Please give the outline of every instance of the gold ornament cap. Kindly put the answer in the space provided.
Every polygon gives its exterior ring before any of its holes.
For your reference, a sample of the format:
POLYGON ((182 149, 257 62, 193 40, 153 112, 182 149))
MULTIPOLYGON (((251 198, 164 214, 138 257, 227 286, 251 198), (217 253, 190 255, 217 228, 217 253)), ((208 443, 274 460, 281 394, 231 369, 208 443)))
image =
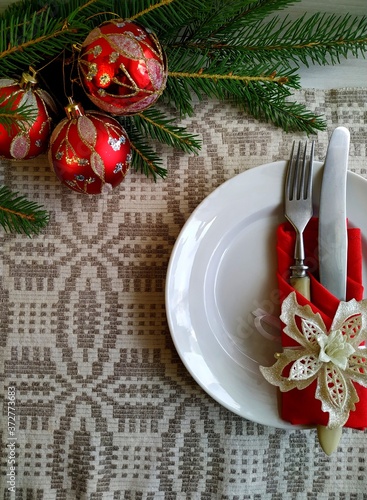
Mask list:
POLYGON ((29 67, 30 71, 31 72, 23 72, 22 75, 19 85, 25 90, 28 90, 36 86, 38 82, 36 76, 36 71, 29 67))
POLYGON ((85 114, 83 106, 79 103, 75 103, 71 97, 69 97, 69 104, 64 108, 68 119, 76 119, 81 116, 85 114))

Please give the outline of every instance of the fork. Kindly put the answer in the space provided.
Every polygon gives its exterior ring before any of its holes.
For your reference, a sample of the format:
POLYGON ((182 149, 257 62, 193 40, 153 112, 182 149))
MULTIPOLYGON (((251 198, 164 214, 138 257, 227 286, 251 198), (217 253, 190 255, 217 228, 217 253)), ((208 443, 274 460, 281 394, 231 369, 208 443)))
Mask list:
POLYGON ((314 141, 312 141, 309 161, 307 161, 307 142, 305 143, 302 156, 302 145, 300 141, 295 156, 295 144, 294 142, 287 170, 285 186, 285 216, 292 225, 296 233, 296 241, 294 251, 294 264, 290 267, 291 271, 290 282, 294 288, 307 298, 310 299, 310 281, 307 275, 308 266, 304 265, 305 255, 303 237, 303 233, 307 225, 313 214, 312 199, 312 181, 313 169, 314 147, 314 141))
MULTIPOLYGON (((314 141, 312 141, 310 155, 308 163, 306 154, 307 148, 307 142, 305 143, 302 162, 301 159, 301 142, 299 142, 298 148, 296 156, 294 156, 295 142, 293 145, 290 159, 288 164, 285 187, 285 216, 295 229, 296 233, 296 241, 294 253, 294 265, 290 266, 291 272, 290 282, 294 288, 306 298, 311 300, 310 287, 310 280, 306 273, 308 268, 304 263, 305 255, 303 241, 303 232, 313 214, 312 201, 312 180, 314 152, 314 141)), ((331 454, 331 450, 335 450, 339 442, 342 430, 342 428, 332 429, 322 425, 317 425, 317 433, 320 445, 327 455, 331 454)))

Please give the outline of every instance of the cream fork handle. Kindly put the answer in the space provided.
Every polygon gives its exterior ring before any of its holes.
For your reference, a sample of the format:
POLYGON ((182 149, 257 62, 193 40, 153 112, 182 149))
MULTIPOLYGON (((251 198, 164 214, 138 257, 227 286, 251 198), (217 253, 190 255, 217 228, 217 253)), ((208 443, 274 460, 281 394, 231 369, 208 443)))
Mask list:
MULTIPOLYGON (((331 455, 336 449, 339 443, 341 437, 342 431, 342 427, 334 429, 329 429, 328 427, 321 425, 317 425, 317 433, 320 445, 323 450, 327 455, 331 455)), ((310 292, 310 280, 308 276, 297 278, 290 278, 290 282, 293 287, 306 298, 309 300, 311 299, 310 292)))
POLYGON ((294 288, 297 291, 310 301, 310 279, 307 275, 303 277, 291 277, 290 279, 290 283, 294 288))

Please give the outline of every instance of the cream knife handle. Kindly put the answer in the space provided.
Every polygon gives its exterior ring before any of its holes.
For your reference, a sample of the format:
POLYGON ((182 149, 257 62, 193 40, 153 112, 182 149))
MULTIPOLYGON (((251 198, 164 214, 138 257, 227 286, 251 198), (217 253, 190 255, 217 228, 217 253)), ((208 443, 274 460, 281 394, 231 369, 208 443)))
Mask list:
MULTIPOLYGON (((331 455, 336 449, 339 443, 341 436, 342 432, 342 428, 330 429, 328 427, 321 425, 317 425, 317 432, 320 445, 323 450, 327 455, 331 455)), ((310 300, 311 296, 310 291, 310 280, 308 276, 297 278, 290 278, 290 282, 293 287, 306 298, 310 300)))
POLYGON ((321 425, 317 425, 317 432, 320 445, 325 453, 330 456, 336 449, 339 443, 342 433, 342 427, 330 429, 328 427, 321 425))

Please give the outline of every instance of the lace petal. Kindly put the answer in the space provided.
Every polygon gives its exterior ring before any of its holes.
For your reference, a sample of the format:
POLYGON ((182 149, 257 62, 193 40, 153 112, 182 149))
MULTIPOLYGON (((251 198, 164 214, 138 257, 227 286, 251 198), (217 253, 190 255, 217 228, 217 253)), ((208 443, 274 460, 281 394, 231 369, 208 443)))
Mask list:
POLYGON ((280 317, 281 321, 285 324, 284 332, 291 338, 307 349, 316 347, 314 343, 309 341, 313 338, 313 329, 319 329, 324 332, 326 328, 320 315, 314 313, 309 305, 302 306, 297 303, 296 296, 296 292, 291 292, 282 303, 282 313, 280 317), (297 325, 296 318, 297 316, 301 318, 303 324, 305 319, 308 323, 307 330, 307 337, 299 329, 297 325))
POLYGON ((346 370, 346 374, 354 381, 367 388, 367 352, 359 353, 358 351, 349 357, 349 364, 346 370))
POLYGON ((302 332, 304 336, 308 341, 311 345, 316 344, 318 336, 324 333, 324 331, 317 322, 313 321, 309 319, 302 318, 301 322, 302 326, 302 332))
POLYGON ((298 358, 293 364, 290 371, 289 378, 291 380, 307 380, 317 374, 323 364, 321 363, 316 355, 310 354, 312 355, 305 355, 298 358))
POLYGON ((298 379, 296 380, 282 375, 284 368, 294 361, 298 359, 301 353, 306 351, 299 349, 289 349, 285 348, 283 353, 279 354, 276 363, 270 367, 264 367, 260 366, 260 370, 265 379, 271 384, 279 387, 282 392, 286 392, 296 388, 301 390, 309 386, 317 376, 317 374, 315 374, 306 379, 298 379))
POLYGON ((329 364, 323 366, 320 372, 315 397, 321 401, 322 405, 322 410, 329 413, 329 417, 328 428, 334 428, 341 427, 345 424, 349 417, 350 411, 355 411, 355 404, 359 399, 353 384, 348 378, 344 377, 343 373, 335 365, 329 364))
POLYGON ((347 302, 340 302, 331 327, 331 330, 341 330, 344 335, 347 335, 349 343, 356 349, 363 341, 367 340, 367 330, 366 326, 367 310, 367 299, 358 302, 354 299, 347 302))

